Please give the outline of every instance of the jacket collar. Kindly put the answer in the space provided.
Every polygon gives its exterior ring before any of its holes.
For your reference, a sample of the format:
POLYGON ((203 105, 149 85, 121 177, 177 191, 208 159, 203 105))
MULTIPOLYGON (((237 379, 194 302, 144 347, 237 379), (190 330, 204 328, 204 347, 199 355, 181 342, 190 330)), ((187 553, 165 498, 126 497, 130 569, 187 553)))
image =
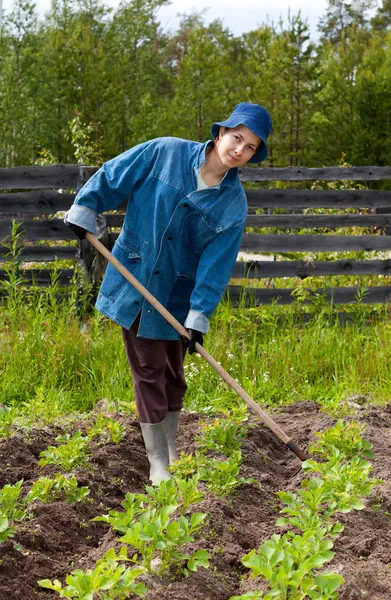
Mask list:
MULTIPOLYGON (((217 187, 223 186, 234 187, 238 184, 238 168, 231 168, 221 182, 217 187)), ((214 145, 214 140, 209 140, 201 145, 200 150, 196 162, 196 169, 198 170, 201 166, 206 160, 206 152, 207 148, 214 145)))

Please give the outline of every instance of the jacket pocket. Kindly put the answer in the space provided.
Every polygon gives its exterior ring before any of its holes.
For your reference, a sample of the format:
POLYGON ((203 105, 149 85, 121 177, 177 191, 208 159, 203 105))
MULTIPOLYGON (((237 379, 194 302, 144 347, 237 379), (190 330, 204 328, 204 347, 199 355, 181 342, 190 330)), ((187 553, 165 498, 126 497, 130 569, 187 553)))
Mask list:
POLYGON ((181 230, 181 237, 183 240, 190 248, 195 255, 200 255, 205 245, 215 237, 218 232, 216 223, 210 219, 196 211, 192 211, 183 218, 181 230))
POLYGON ((190 298, 195 285, 195 273, 191 272, 181 272, 183 273, 178 273, 177 278, 171 290, 168 300, 167 309, 177 320, 183 324, 186 318, 190 308, 190 298))
MULTIPOLYGON (((118 238, 113 249, 112 253, 118 260, 132 275, 136 276, 137 273, 141 264, 142 258, 140 250, 136 248, 136 246, 129 242, 122 239, 118 238)), ((111 263, 109 263, 100 289, 100 293, 107 298, 114 302, 122 292, 126 285, 131 285, 111 263)))

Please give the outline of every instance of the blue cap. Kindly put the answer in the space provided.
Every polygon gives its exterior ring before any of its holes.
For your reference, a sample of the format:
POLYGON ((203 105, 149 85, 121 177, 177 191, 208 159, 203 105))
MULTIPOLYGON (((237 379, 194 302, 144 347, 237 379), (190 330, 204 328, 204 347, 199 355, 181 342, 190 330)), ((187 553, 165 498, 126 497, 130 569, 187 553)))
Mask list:
POLYGON ((234 128, 240 125, 244 125, 253 133, 261 139, 263 143, 260 150, 248 161, 252 163, 259 163, 266 159, 268 152, 266 141, 272 130, 272 120, 268 111, 263 107, 259 105, 246 102, 242 102, 236 105, 232 113, 226 121, 213 123, 211 129, 211 133, 214 139, 218 136, 220 127, 234 128))

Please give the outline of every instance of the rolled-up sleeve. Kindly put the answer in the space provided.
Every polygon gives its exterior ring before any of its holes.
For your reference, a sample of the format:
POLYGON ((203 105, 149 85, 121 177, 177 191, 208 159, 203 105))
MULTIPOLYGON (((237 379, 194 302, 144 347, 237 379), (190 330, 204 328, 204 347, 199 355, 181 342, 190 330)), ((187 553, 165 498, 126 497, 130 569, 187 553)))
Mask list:
POLYGON ((64 219, 65 223, 70 223, 80 226, 93 234, 96 230, 96 215, 116 208, 123 202, 131 197, 132 191, 139 181, 146 177, 149 168, 148 151, 149 141, 127 151, 107 162, 90 178, 77 195, 72 207, 66 214, 64 219))

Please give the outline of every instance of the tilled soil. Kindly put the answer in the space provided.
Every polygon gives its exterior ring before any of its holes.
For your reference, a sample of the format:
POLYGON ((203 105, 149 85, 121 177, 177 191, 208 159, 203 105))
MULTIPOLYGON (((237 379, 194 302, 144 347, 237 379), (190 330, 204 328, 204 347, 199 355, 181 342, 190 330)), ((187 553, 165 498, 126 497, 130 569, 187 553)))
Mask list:
MULTIPOLYGON (((143 492, 148 479, 148 465, 137 421, 122 414, 120 419, 127 429, 127 434, 119 444, 93 445, 89 468, 75 471, 79 484, 91 488, 90 498, 86 503, 70 505, 59 500, 48 505, 37 503, 31 510, 31 518, 17 525, 15 537, 0 545, 0 600, 51 600, 59 595, 39 587, 36 580, 48 578, 64 580, 65 575, 75 568, 93 568, 96 561, 112 546, 118 546, 115 533, 105 523, 91 522, 92 518, 113 508, 119 509, 126 492, 143 492)), ((149 590, 147 600, 225 600, 255 588, 254 581, 249 581, 241 561, 243 555, 281 529, 275 526, 280 506, 276 491, 298 488, 303 477, 299 460, 260 423, 251 418, 253 424, 242 446, 244 461, 240 475, 256 479, 261 485, 245 484, 231 497, 222 499, 209 494, 194 510, 208 513, 208 519, 199 538, 191 549, 203 548, 211 552, 211 568, 175 578, 150 577, 144 580, 149 590)), ((376 487, 365 509, 338 516, 346 528, 335 544, 335 556, 328 568, 343 575, 347 581, 338 594, 341 600, 389 600, 391 596, 390 566, 391 562, 391 437, 391 405, 384 408, 358 408, 355 417, 367 425, 365 436, 374 446, 374 475, 384 480, 384 485, 376 487)), ((0 486, 23 479, 26 489, 40 476, 53 474, 58 469, 38 467, 39 453, 53 443, 60 430, 46 429, 16 435, 0 442, 0 486)), ((334 421, 311 402, 301 402, 274 413, 273 418, 305 451, 315 438, 314 433, 332 426, 334 421)), ((183 412, 178 442, 179 449, 190 453, 194 448, 194 437, 199 432, 202 416, 183 412)))

